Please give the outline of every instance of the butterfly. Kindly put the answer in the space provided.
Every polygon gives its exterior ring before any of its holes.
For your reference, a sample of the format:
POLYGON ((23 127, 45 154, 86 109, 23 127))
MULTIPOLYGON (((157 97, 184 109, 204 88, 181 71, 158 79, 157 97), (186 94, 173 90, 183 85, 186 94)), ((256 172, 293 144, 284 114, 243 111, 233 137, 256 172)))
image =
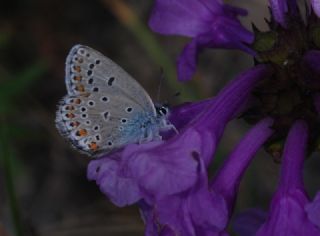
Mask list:
POLYGON ((160 132, 174 128, 174 127, 168 120, 168 106, 155 105, 150 97, 143 87, 118 65, 111 60, 92 48, 81 45, 75 45, 70 51, 66 59, 65 76, 65 80, 67 91, 67 95, 63 97, 58 106, 56 117, 56 126, 58 130, 76 149, 93 157, 99 157, 112 151, 120 148, 130 143, 143 143, 162 139, 160 132))

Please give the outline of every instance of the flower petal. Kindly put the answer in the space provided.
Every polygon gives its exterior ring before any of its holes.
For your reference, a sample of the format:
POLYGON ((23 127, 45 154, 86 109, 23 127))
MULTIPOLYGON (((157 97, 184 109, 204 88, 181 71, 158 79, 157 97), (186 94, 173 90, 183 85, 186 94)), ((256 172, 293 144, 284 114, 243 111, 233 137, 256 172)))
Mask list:
POLYGON ((314 11, 319 18, 320 16, 320 1, 318 0, 311 0, 311 4, 314 11))
POLYGON ((205 231, 218 232, 224 231, 226 227, 228 220, 228 210, 227 205, 225 200, 221 194, 217 192, 212 191, 209 189, 206 168, 202 160, 199 158, 200 167, 199 174, 200 174, 197 185, 191 190, 190 195, 187 199, 189 210, 194 223, 199 228, 197 231, 201 230, 205 231))
POLYGON ((305 207, 305 209, 308 215, 308 219, 315 225, 319 228, 320 228, 320 193, 319 191, 316 195, 316 196, 312 202, 307 204, 305 207))
MULTIPOLYGON (((203 4, 199 1, 189 0, 156 0, 149 22, 149 25, 153 31, 163 34, 174 35, 182 35, 186 36, 193 37, 200 33, 205 32, 209 26, 210 19, 212 14, 210 10, 203 4)), ((217 6, 221 8, 220 4, 217 6)))
POLYGON ((229 208, 229 212, 232 212, 233 207, 240 181, 245 171, 256 153, 272 134, 273 130, 270 128, 273 122, 273 120, 269 118, 266 118, 253 127, 245 136, 236 147, 219 170, 217 174, 213 180, 210 185, 213 190, 220 193, 224 198, 228 204, 229 208))
POLYGON ((101 191, 108 196, 111 201, 117 206, 121 207, 132 204, 138 201, 142 197, 137 183, 124 168, 125 164, 122 159, 120 155, 115 154, 115 158, 110 157, 103 158, 96 160, 91 161, 88 166, 88 170, 87 174, 89 180, 95 180, 99 186, 101 191))
POLYGON ((273 16, 278 23, 279 23, 284 27, 285 27, 287 23, 286 20, 285 15, 288 11, 288 9, 287 0, 269 0, 271 9, 273 14, 273 16))
POLYGON ((178 80, 182 81, 186 81, 191 80, 196 70, 196 68, 198 60, 198 56, 200 52, 204 47, 205 49, 205 44, 201 45, 198 40, 198 38, 194 38, 191 42, 186 45, 180 55, 177 62, 177 66, 178 80))
POLYGON ((169 119, 172 124, 179 130, 181 130, 188 125, 191 121, 197 117, 200 113, 205 112, 209 104, 213 102, 214 98, 210 98, 210 99, 203 100, 201 101, 184 103, 180 105, 174 107, 170 110, 169 119))
POLYGON ((228 214, 226 205, 224 199, 217 193, 210 191, 208 187, 208 184, 206 168, 199 155, 195 154, 194 158, 196 158, 199 162, 198 175, 199 173, 198 181, 190 191, 185 192, 175 195, 168 196, 157 201, 156 206, 156 211, 159 218, 159 223, 163 225, 167 225, 180 235, 214 235, 224 230, 228 219, 228 214), (211 232, 211 234, 207 234, 207 232, 211 232))
POLYGON ((280 183, 271 203, 269 215, 266 221, 257 232, 257 236, 274 235, 292 236, 311 235, 318 236, 320 235, 320 231, 308 218, 308 216, 305 210, 305 206, 309 201, 304 189, 302 172, 308 137, 308 128, 305 122, 301 121, 296 121, 290 131, 287 138, 284 151, 282 162, 280 179, 280 183))
POLYGON ((177 193, 187 189, 194 184, 197 178, 197 169, 198 163, 193 157, 193 153, 202 151, 198 148, 201 147, 203 141, 200 134, 190 127, 189 129, 166 142, 158 146, 151 148, 142 148, 146 145, 135 145, 136 150, 128 153, 130 154, 130 160, 128 161, 128 165, 134 177, 138 181, 141 188, 149 194, 155 197, 161 197, 165 195, 177 193))
POLYGON ((233 224, 233 228, 237 235, 242 236, 254 236, 259 228, 263 224, 267 217, 267 213, 259 209, 252 208, 240 213, 236 216, 234 221, 233 224))
POLYGON ((214 48, 237 49, 242 50, 252 55, 256 54, 247 44, 251 43, 253 39, 252 33, 243 28, 240 23, 225 17, 217 17, 214 25, 210 26, 210 30, 202 34, 197 35, 192 41, 185 46, 183 50, 178 59, 177 63, 178 79, 181 81, 187 81, 191 79, 195 72, 198 59, 198 55, 206 48, 214 48))
POLYGON ((304 192, 297 189, 284 193, 280 193, 276 194, 272 201, 271 210, 270 214, 266 222, 258 231, 256 235, 259 236, 268 236, 272 235, 291 236, 303 236, 301 235, 309 236, 307 235, 320 236, 320 231, 316 226, 310 222, 306 213, 304 210, 304 206, 308 200, 304 192))
POLYGON ((297 188, 304 189, 303 180, 303 166, 305 158, 305 155, 308 137, 308 128, 307 124, 303 121, 300 120, 295 122, 290 131, 287 138, 283 154, 283 157, 281 169, 280 182, 278 187, 278 191, 286 191, 289 189, 297 188))

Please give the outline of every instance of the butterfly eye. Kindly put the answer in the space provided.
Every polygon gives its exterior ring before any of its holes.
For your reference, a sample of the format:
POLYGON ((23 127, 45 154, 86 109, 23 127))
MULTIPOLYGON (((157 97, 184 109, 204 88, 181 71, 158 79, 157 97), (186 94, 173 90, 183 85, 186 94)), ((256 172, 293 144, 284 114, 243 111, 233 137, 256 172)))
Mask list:
POLYGON ((127 109, 126 107, 126 111, 129 113, 132 112, 133 108, 129 107, 127 109))
POLYGON ((156 107, 157 114, 160 116, 166 116, 168 112, 168 108, 166 106, 162 106, 160 107, 156 107))
POLYGON ((122 124, 123 123, 127 123, 127 119, 121 119, 122 124))

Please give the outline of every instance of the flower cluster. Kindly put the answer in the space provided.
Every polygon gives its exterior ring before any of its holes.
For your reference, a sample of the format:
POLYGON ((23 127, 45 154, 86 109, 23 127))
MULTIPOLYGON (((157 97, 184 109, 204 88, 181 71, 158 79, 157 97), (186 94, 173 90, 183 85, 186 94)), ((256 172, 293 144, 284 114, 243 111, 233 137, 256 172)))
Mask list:
POLYGON ((297 236, 306 235, 320 235, 320 192, 313 201, 309 199, 303 184, 303 167, 306 156, 317 147, 319 124, 320 100, 320 12, 320 2, 316 0, 311 1, 312 8, 307 11, 307 17, 303 19, 295 0, 269 0, 272 14, 268 31, 262 33, 254 25, 252 33, 242 25, 237 17, 246 15, 246 11, 226 4, 219 0, 156 0, 150 19, 150 26, 153 30, 162 34, 187 36, 193 39, 186 45, 178 59, 178 79, 183 80, 191 79, 196 68, 198 54, 206 48, 239 49, 253 56, 255 60, 255 66, 242 73, 223 88, 215 97, 202 101, 188 103, 172 108, 169 120, 178 129, 178 134, 166 135, 164 139, 142 144, 130 144, 122 149, 96 160, 91 161, 88 167, 88 179, 96 181, 103 193, 116 205, 120 207, 137 203, 146 226, 145 235, 184 236, 228 235, 227 229, 236 201, 239 184, 244 173, 257 152, 262 146, 282 164, 278 187, 271 202, 269 212, 253 209, 247 210, 238 216, 234 224, 234 230, 241 235, 271 235, 297 236), (238 115, 253 126, 225 159, 213 178, 208 178, 207 170, 214 160, 215 154, 226 125, 238 115))

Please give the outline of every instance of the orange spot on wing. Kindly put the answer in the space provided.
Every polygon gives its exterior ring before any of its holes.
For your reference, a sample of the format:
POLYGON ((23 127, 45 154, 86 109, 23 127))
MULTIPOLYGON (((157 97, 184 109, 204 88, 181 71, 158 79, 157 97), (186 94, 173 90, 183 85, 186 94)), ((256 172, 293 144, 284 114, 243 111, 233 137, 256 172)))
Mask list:
POLYGON ((70 110, 70 111, 74 110, 74 106, 68 105, 65 107, 65 110, 70 110))
POLYGON ((67 113, 66 116, 68 118, 74 118, 76 116, 72 113, 67 113))
POLYGON ((77 131, 76 134, 78 136, 82 137, 86 136, 88 132, 87 131, 86 129, 81 129, 77 131))
POLYGON ((73 121, 75 122, 71 122, 70 125, 72 127, 77 127, 81 124, 77 121, 73 121))
POLYGON ((98 145, 94 142, 92 142, 88 145, 89 147, 92 151, 96 151, 98 149, 98 145))
POLYGON ((76 104, 80 104, 81 103, 81 99, 78 98, 73 101, 75 105, 76 104))
POLYGON ((73 79, 75 81, 80 82, 82 78, 81 76, 74 76, 73 79))
POLYGON ((80 73, 81 71, 81 67, 79 66, 74 66, 73 68, 76 72, 80 73))
POLYGON ((77 84, 75 89, 80 92, 84 92, 85 90, 84 86, 85 85, 79 84, 78 85, 77 84))

